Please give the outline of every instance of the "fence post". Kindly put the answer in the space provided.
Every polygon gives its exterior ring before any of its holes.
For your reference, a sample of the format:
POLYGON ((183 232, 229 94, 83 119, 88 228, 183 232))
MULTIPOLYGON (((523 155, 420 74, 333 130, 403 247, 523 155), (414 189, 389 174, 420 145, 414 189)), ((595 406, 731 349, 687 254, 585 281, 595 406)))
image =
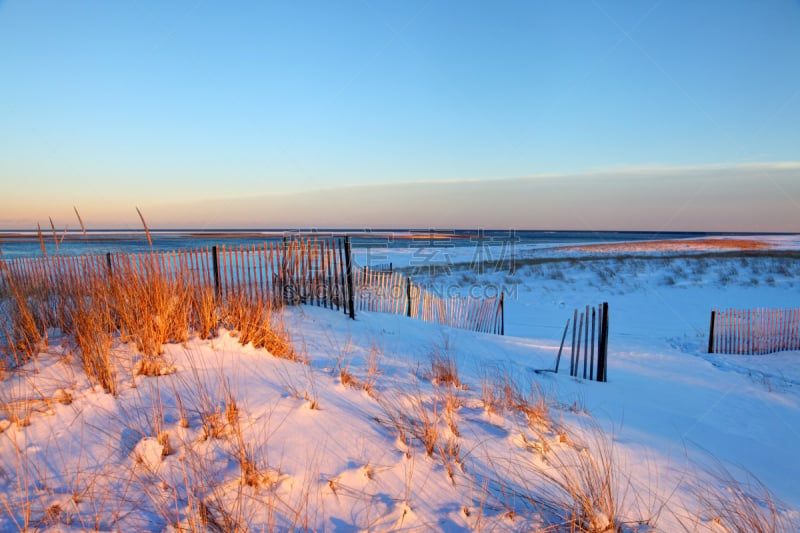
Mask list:
POLYGON ((504 292, 501 292, 499 306, 500 304, 500 335, 504 337, 504 292))
POLYGON ((338 250, 338 283, 342 307, 344 314, 347 315, 348 311, 346 297, 347 297, 346 284, 346 270, 344 262, 343 239, 337 240, 338 250))
POLYGON ((557 374, 559 369, 559 365, 564 344, 567 334, 570 323, 570 319, 568 317, 564 330, 556 361, 555 368, 554 372, 557 374))
POLYGON ((583 379, 586 379, 587 375, 587 363, 589 348, 589 305, 586 305, 585 312, 585 324, 584 347, 583 375, 583 379))
POLYGON ((570 376, 573 376, 575 364, 575 353, 576 333, 576 329, 578 317, 578 312, 575 308, 573 320, 572 341, 571 349, 570 372, 570 376))
POLYGON ((351 319, 355 319, 354 300, 353 272, 351 258, 351 246, 350 237, 346 235, 344 238, 344 242, 346 266, 347 285, 348 293, 348 304, 349 314, 351 319))
POLYGON ((280 287, 281 295, 280 293, 281 302, 285 304, 289 304, 289 291, 292 289, 289 287, 288 274, 288 242, 285 233, 282 237, 282 252, 279 259, 280 263, 280 287))
POLYGON ((594 380, 594 369, 595 347, 595 338, 596 316, 596 308, 592 305, 592 320, 590 348, 590 359, 589 380, 594 380))
POLYGON ((110 252, 106 252, 106 262, 109 276, 113 275, 112 261, 110 252))
POLYGON ((584 313, 580 313, 580 316, 577 331, 578 331, 577 338, 576 353, 574 369, 572 376, 578 378, 579 376, 580 365, 581 357, 581 339, 583 331, 584 313))
POLYGON ((715 312, 713 309, 711 312, 710 325, 709 334, 708 349, 708 353, 710 354, 714 353, 714 339, 715 317, 715 312))
POLYGON ((221 295, 221 281, 219 265, 218 248, 216 244, 212 248, 212 259, 214 280, 215 294, 218 300, 220 299, 221 295))
POLYGON ((598 347, 597 381, 602 382, 607 382, 607 357, 608 335, 608 302, 603 302, 602 307, 602 311, 600 323, 600 331, 598 347))
POLYGON ((595 377, 598 382, 602 381, 603 361, 603 341, 604 319, 603 308, 602 304, 598 306, 598 324, 597 347, 597 362, 596 375, 595 377))
POLYGON ((406 282, 407 304, 407 309, 406 316, 411 318, 412 314, 412 299, 411 282, 410 278, 406 278, 406 282))

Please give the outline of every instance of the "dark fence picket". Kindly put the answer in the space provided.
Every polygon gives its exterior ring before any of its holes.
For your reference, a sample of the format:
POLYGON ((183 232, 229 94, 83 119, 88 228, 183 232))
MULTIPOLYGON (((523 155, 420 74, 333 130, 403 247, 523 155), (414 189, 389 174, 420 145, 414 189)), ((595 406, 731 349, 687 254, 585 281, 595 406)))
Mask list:
POLYGON ((236 246, 231 247, 231 263, 232 287, 239 289, 238 293, 244 293, 247 297, 247 282, 243 263, 244 261, 243 249, 242 245, 238 245, 238 250, 236 246))
POLYGON ((774 311, 770 308, 767 312, 767 324, 768 322, 767 331, 767 348, 769 354, 774 350, 774 332, 775 328, 774 321, 774 311))
MULTIPOLYGON (((590 355, 589 359, 590 363, 589 372, 589 380, 593 380, 594 370, 595 344, 595 336, 596 314, 596 309, 592 306, 592 318, 590 347, 590 355)), ((562 342, 563 345, 563 339, 562 342)))
POLYGON ((602 382, 607 382, 607 367, 608 347, 609 325, 609 308, 608 303, 604 302, 601 306, 600 332, 598 344, 598 350, 597 373, 596 380, 602 382))
POLYGON ((571 352, 570 367, 570 376, 574 376, 575 360, 576 336, 578 317, 578 312, 575 308, 573 319, 572 340, 571 352))
POLYGON ((223 254, 224 262, 223 271, 225 271, 226 285, 226 298, 232 297, 235 286, 236 288, 235 259, 235 246, 223 246, 223 254))
POLYGON ((744 353, 745 349, 744 344, 745 344, 744 327, 743 314, 744 316, 743 310, 738 310, 736 314, 737 318, 737 326, 736 330, 737 340, 737 349, 739 353, 744 353))
POLYGON ((573 369, 572 376, 577 377, 579 376, 579 372, 581 357, 581 348, 582 334, 584 319, 584 314, 582 311, 579 316, 579 320, 577 330, 577 342, 576 349, 575 364, 573 369))
POLYGON ((236 279, 236 245, 225 247, 225 251, 222 255, 225 259, 225 265, 222 269, 226 271, 227 275, 226 297, 232 297, 237 284, 236 279))
POLYGON ((250 273, 250 250, 241 244, 238 249, 237 258, 237 271, 239 278, 238 284, 239 292, 244 294, 247 299, 253 299, 252 288, 252 281, 250 273))
POLYGON ((794 318, 792 324, 793 324, 791 329, 792 333, 793 342, 791 346, 791 350, 800 350, 800 309, 794 309, 793 314, 794 318))
POLYGON ((327 261, 327 254, 326 241, 322 240, 320 243, 320 265, 321 269, 320 276, 321 279, 320 284, 321 296, 324 308, 329 308, 329 300, 330 278, 327 261))
POLYGON ((786 310, 785 317, 786 324, 784 330, 784 341, 783 339, 784 350, 790 350, 791 342, 791 337, 792 315, 792 309, 786 310))
POLYGON ((724 346, 727 353, 731 350, 731 330, 732 332, 731 323, 731 316, 730 312, 725 312, 725 329, 723 333, 724 335, 724 346))

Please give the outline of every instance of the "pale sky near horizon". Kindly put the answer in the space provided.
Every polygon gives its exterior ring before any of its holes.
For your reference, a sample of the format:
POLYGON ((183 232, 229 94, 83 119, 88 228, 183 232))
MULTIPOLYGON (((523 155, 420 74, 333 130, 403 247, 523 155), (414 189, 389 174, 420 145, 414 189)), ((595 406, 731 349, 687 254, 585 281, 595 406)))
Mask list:
POLYGON ((57 227, 78 227, 74 205, 90 228, 139 226, 137 205, 153 227, 481 227, 543 229, 620 229, 800 232, 800 2, 796 0, 737 1, 609 0, 472 2, 354 0, 305 2, 77 2, 9 0, 0 2, 0 227, 31 229, 52 217, 57 227))

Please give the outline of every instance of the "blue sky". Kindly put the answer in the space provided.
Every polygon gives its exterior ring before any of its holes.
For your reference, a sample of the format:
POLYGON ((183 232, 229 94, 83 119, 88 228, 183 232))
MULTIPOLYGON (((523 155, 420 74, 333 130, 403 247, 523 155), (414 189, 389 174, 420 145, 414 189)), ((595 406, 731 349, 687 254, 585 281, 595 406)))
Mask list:
POLYGON ((52 216, 59 227, 77 227, 74 205, 90 227, 138 226, 137 205, 154 226, 382 226, 607 229, 800 231, 800 10, 799 1, 561 1, 451 2, 429 1, 193 2, 2 2, 0 10, 0 228, 30 228, 52 216))

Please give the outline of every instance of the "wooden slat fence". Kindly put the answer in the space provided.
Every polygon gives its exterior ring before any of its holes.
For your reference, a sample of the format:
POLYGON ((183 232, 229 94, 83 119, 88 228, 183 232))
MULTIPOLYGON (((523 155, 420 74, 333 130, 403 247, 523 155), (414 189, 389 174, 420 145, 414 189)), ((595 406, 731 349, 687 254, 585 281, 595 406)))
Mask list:
POLYGON ((369 264, 369 269, 375 272, 393 272, 393 262, 384 262, 386 263, 381 263, 369 264))
POLYGON ((93 276, 136 275, 160 275, 170 282, 181 281, 196 287, 213 287, 220 298, 241 295, 289 304, 306 303, 338 309, 343 306, 346 289, 343 243, 341 239, 322 239, 303 238, 281 243, 270 242, 245 246, 225 246, 175 251, 156 251, 141 253, 111 253, 104 255, 21 257, 0 261, 0 294, 8 294, 13 283, 30 288, 56 289, 82 283, 93 276))
POLYGON ((758 308, 754 309, 712 310, 709 337, 708 353, 739 354, 764 354, 792 350, 800 350, 800 309, 771 309, 758 308))
POLYGON ((46 291, 69 285, 77 285, 93 275, 106 275, 108 271, 108 263, 105 257, 97 255, 85 255, 83 256, 58 256, 22 257, 5 260, 0 260, 0 294, 5 295, 9 294, 13 286, 25 287, 27 291, 40 289, 46 291))
POLYGON ((216 288, 225 297, 243 292, 247 295, 277 300, 290 304, 304 303, 338 309, 343 306, 346 293, 346 283, 342 241, 338 239, 319 239, 302 238, 282 243, 269 243, 247 246, 219 246, 218 253, 220 278, 216 288))
POLYGON ((242 295, 276 303, 293 304, 303 303, 335 309, 343 309, 353 317, 355 309, 403 315, 452 327, 503 335, 503 295, 481 298, 455 296, 443 298, 414 283, 401 273, 390 269, 351 268, 352 276, 347 276, 350 258, 349 240, 345 238, 304 238, 248 245, 225 245, 188 250, 129 253, 110 253, 103 255, 22 257, 0 261, 0 297, 8 294, 13 284, 53 291, 81 284, 94 276, 142 276, 159 275, 171 282, 181 282, 194 287, 213 287, 219 300, 242 295))
POLYGON ((355 305, 357 310, 389 313, 396 314, 407 314, 408 304, 408 295, 406 278, 400 272, 386 272, 373 270, 367 267, 355 269, 353 279, 355 290, 355 305))
POLYGON ((410 317, 451 327, 489 333, 504 334, 503 313, 503 295, 480 298, 458 296, 442 297, 414 283, 410 279, 399 272, 375 271, 365 266, 354 271, 355 305, 357 310, 362 310, 406 315, 410 317))

